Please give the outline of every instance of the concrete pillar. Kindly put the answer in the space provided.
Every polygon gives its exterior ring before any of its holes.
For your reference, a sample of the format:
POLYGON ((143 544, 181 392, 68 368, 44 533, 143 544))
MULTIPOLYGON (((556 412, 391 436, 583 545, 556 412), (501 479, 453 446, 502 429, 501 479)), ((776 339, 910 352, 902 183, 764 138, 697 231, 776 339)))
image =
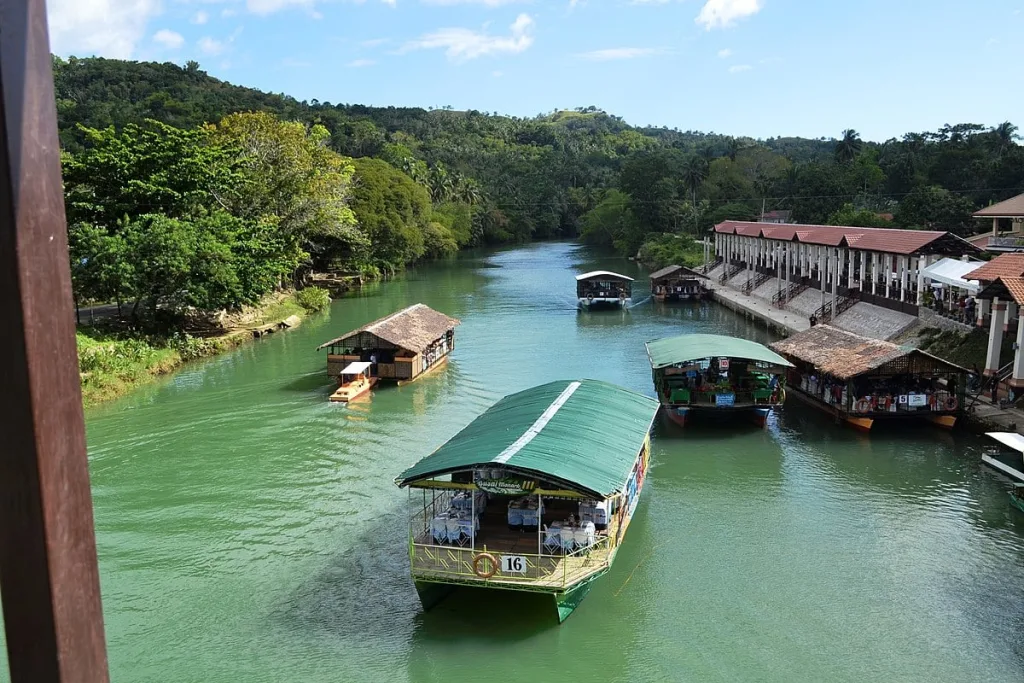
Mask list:
POLYGON ((1018 317, 1017 327, 1016 346, 1014 353, 1013 369, 1010 384, 1015 388, 1024 387, 1024 317, 1018 317))
POLYGON ((819 276, 819 282, 821 293, 821 305, 825 305, 826 286, 827 279, 826 275, 827 273, 826 252, 824 247, 818 247, 819 255, 819 266, 818 270, 819 276))
POLYGON ((1003 325, 1005 318, 1006 308, 1006 304, 1000 301, 998 297, 992 301, 992 311, 988 349, 984 374, 989 377, 997 374, 1000 366, 1000 354, 1003 332, 1003 325))
POLYGON ((1018 311, 1016 303, 1012 300, 1007 303, 1007 313, 1004 322, 1003 332, 1005 333, 1010 331, 1011 322, 1018 317, 1018 311))
POLYGON ((919 306, 924 303, 925 283, 924 268, 921 258, 917 258, 916 261, 917 287, 916 304, 919 306))
POLYGON ((866 265, 866 260, 868 256, 867 252, 862 251, 858 253, 860 258, 859 271, 859 288, 861 292, 865 292, 865 281, 867 272, 866 265))
POLYGON ((835 315, 837 300, 837 293, 841 264, 841 249, 835 249, 832 270, 832 292, 831 301, 833 318, 835 315))
POLYGON ((787 289, 792 280, 793 266, 793 244, 787 241, 786 246, 786 283, 787 289))
POLYGON ((853 251, 847 249, 845 252, 848 259, 848 287, 853 290, 855 275, 855 255, 853 251))
POLYGON ((993 225, 992 236, 997 238, 998 234, 999 218, 993 218, 993 225))
POLYGON ((883 274, 885 281, 885 297, 889 299, 890 295, 892 273, 892 254, 884 254, 883 274))
POLYGON ((977 300, 977 326, 980 327, 984 326, 985 320, 989 313, 991 303, 989 299, 977 300))
POLYGON ((900 285, 900 301, 904 303, 907 299, 908 280, 909 270, 909 256, 899 256, 898 259, 899 262, 898 269, 900 285))

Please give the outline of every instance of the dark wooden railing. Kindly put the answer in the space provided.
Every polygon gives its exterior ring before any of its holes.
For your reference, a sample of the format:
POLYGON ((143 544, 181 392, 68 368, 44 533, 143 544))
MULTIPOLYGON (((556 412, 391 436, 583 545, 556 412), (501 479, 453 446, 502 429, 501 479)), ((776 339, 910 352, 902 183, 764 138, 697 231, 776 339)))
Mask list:
POLYGON ((744 284, 743 291, 746 294, 750 294, 750 292, 759 287, 775 276, 771 273, 758 273, 755 277, 749 280, 744 284))
POLYGON ((779 308, 783 308, 787 302, 791 300, 809 288, 809 285, 803 282, 795 282, 777 293, 772 297, 771 304, 779 308))

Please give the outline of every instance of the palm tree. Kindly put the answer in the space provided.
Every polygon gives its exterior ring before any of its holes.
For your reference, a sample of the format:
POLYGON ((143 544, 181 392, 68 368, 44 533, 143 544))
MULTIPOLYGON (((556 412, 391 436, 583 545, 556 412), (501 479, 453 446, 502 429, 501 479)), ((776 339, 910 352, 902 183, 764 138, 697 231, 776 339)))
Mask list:
POLYGON ((848 129, 843 131, 843 138, 836 144, 835 151, 835 160, 845 163, 853 160, 860 152, 863 147, 863 143, 858 132, 853 129, 848 129))
POLYGON ((692 156, 685 161, 682 168, 682 179, 684 184, 691 193, 693 204, 696 207, 696 192, 707 178, 709 174, 709 164, 705 159, 699 156, 692 156))
POLYGON ((997 151, 1000 156, 1015 145, 1018 137, 1017 133, 1018 127, 1010 122, 1007 121, 992 129, 995 137, 997 151))
POLYGON ((747 146, 738 139, 734 137, 729 139, 726 146, 727 154, 731 161, 735 161, 738 153, 747 146))

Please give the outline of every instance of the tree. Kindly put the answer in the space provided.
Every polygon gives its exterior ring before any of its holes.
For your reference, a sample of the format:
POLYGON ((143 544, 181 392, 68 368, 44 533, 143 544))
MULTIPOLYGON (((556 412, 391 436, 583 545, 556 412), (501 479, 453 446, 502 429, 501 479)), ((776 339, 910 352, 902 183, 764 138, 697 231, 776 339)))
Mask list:
POLYGON ((866 209, 855 209, 852 203, 846 203, 837 211, 830 216, 828 220, 829 225, 857 227, 892 227, 892 222, 881 216, 876 212, 866 209))
POLYGON ((629 196, 619 190, 610 190, 599 204, 583 217, 582 238, 589 243, 604 247, 613 247, 624 253, 635 254, 643 240, 644 236, 640 223, 631 207, 632 202, 629 196))
POLYGON ((894 217, 900 227, 947 231, 963 236, 971 234, 973 205, 967 198, 953 193, 941 187, 931 186, 917 189, 900 202, 894 217))
POLYGON ((682 180, 684 185, 690 193, 693 203, 696 204, 696 193, 701 186, 708 177, 710 171, 709 165, 704 158, 695 155, 688 158, 684 163, 682 167, 682 180))
POLYGON ((851 161, 858 155, 863 147, 863 143, 860 138, 859 133, 853 129, 848 129, 843 131, 841 140, 836 144, 834 153, 836 160, 843 163, 851 161))
POLYGON ((308 127, 298 122, 284 122, 265 112, 249 112, 228 115, 213 130, 217 140, 234 153, 234 162, 243 179, 233 195, 223 202, 234 214, 253 220, 276 216, 282 231, 301 240, 330 238, 355 247, 364 244, 365 239, 356 227, 356 220, 348 200, 354 168, 351 160, 341 156, 326 146, 331 134, 322 125, 308 127))
POLYGON ((992 129, 996 142, 996 149, 999 156, 1003 155, 1010 149, 1016 145, 1018 127, 1007 120, 992 129))
POLYGON ((424 232, 431 215, 430 199, 426 190, 401 171, 380 160, 365 158, 355 160, 356 180, 352 189, 351 205, 360 227, 369 239, 369 259, 371 264, 386 270, 395 270, 420 258, 425 252, 424 232))

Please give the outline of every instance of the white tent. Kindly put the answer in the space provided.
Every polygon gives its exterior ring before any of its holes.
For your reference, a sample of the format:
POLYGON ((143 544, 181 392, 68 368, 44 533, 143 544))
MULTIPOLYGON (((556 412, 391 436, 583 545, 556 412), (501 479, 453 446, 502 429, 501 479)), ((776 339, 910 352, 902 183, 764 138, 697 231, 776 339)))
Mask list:
POLYGON ((923 269, 923 275, 934 283, 940 283, 965 290, 972 294, 976 294, 980 288, 979 282, 975 280, 966 280, 963 276, 981 266, 983 262, 977 261, 966 261, 950 258, 945 258, 923 269))

